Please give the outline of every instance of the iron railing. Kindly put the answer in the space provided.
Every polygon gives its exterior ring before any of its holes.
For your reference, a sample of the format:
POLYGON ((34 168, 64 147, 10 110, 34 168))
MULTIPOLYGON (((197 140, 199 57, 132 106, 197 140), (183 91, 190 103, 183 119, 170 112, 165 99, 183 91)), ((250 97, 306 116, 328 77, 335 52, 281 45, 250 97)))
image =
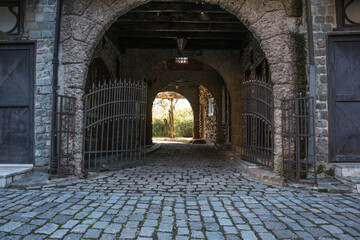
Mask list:
POLYGON ((113 82, 94 85, 85 97, 85 116, 84 139, 83 164, 85 171, 94 171, 104 169, 114 169, 138 164, 145 156, 145 146, 146 100, 147 89, 145 84, 132 81, 123 81, 119 80, 113 82))
POLYGON ((75 108, 76 98, 74 97, 62 95, 56 95, 57 101, 57 111, 53 115, 52 122, 54 123, 52 131, 52 136, 54 136, 51 143, 51 147, 52 151, 49 172, 50 175, 49 178, 56 177, 61 177, 74 174, 74 167, 73 162, 74 156, 73 141, 75 133, 75 108))
POLYGON ((260 164, 266 166, 273 167, 273 114, 272 91, 272 87, 268 81, 259 79, 261 80, 248 80, 243 82, 242 87, 242 134, 241 155, 242 159, 260 164))
POLYGON ((281 107, 282 111, 282 162, 283 176, 289 180, 295 182, 316 185, 317 183, 316 164, 314 124, 314 97, 299 97, 301 98, 283 99, 281 107))

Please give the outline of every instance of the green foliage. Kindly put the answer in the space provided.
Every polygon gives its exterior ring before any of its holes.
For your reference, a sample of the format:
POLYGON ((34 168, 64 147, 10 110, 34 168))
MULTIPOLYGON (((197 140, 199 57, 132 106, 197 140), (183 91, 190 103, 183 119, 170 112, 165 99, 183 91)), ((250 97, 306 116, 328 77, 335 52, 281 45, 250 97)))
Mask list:
MULTIPOLYGON (((181 100, 173 100, 174 114, 174 133, 175 137, 192 137, 193 131, 193 112, 190 105, 187 101, 181 100)), ((170 137, 170 107, 171 103, 170 100, 164 99, 155 99, 153 106, 153 114, 152 131, 153 137, 170 137)))
POLYGON ((292 0, 291 6, 292 12, 294 17, 301 17, 303 13, 303 0, 292 0))
POLYGON ((181 120, 179 121, 175 121, 174 126, 174 133, 176 137, 192 137, 193 135, 193 121, 191 120, 181 120))
POLYGON ((168 128, 165 124, 161 119, 153 119, 152 126, 152 131, 153 137, 169 137, 170 133, 168 128))
POLYGON ((307 91, 307 86, 306 63, 306 40, 304 34, 296 33, 291 33, 291 37, 294 43, 295 65, 296 77, 295 77, 297 89, 297 95, 300 96, 300 95, 305 96, 307 91))

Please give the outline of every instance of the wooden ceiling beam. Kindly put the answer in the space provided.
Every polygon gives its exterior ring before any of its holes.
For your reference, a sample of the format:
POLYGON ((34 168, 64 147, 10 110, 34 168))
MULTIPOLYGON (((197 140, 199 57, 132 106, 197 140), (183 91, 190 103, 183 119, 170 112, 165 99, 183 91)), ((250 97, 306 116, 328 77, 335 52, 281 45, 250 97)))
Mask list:
POLYGON ((148 3, 141 6, 131 11, 136 12, 189 12, 202 12, 200 11, 209 12, 216 12, 220 13, 227 12, 219 7, 220 6, 215 5, 199 3, 195 4, 190 2, 173 2, 169 3, 165 2, 152 2, 148 3))
POLYGON ((124 15, 118 19, 118 22, 128 23, 137 22, 158 22, 191 23, 227 23, 242 24, 236 17, 230 14, 226 13, 220 13, 216 14, 210 13, 205 13, 203 14, 190 12, 172 13, 162 13, 160 14, 156 12, 152 13, 145 13, 141 12, 141 13, 131 11, 127 14, 124 15))
MULTIPOLYGON (((119 40, 119 45, 128 48, 155 48, 174 49, 178 49, 177 44, 175 40, 163 39, 147 39, 143 38, 139 40, 139 38, 123 38, 119 40)), ((243 48, 243 41, 237 40, 238 41, 206 40, 208 41, 200 40, 192 40, 187 42, 185 50, 190 50, 213 49, 234 49, 239 50, 243 48)))
POLYGON ((122 23, 116 22, 112 26, 122 31, 141 31, 164 32, 164 31, 171 32, 177 31, 178 32, 248 32, 248 29, 244 26, 240 24, 234 23, 225 24, 223 23, 216 23, 212 24, 204 23, 185 23, 157 22, 144 24, 134 23, 133 24, 127 23, 122 23))
POLYGON ((156 38, 175 39, 178 37, 183 37, 189 40, 194 39, 199 39, 208 40, 206 39, 215 40, 242 40, 247 39, 249 33, 241 32, 236 33, 230 32, 169 32, 165 31, 161 32, 155 32, 147 31, 149 32, 137 31, 118 31, 116 30, 112 32, 121 38, 156 38))

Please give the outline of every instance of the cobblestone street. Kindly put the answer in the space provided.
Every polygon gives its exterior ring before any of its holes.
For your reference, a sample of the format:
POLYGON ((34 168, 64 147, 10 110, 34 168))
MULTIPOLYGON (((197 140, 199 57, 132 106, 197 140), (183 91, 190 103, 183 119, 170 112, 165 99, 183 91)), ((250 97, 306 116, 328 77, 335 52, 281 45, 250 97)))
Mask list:
POLYGON ((168 144, 147 157, 147 165, 140 166, 115 172, 106 172, 90 179, 70 181, 39 187, 30 187, 26 189, 0 189, 0 239, 130 239, 244 239, 248 240, 255 239, 360 239, 360 195, 352 194, 337 194, 309 192, 259 183, 242 174, 240 169, 232 165, 214 148, 208 145, 168 144))

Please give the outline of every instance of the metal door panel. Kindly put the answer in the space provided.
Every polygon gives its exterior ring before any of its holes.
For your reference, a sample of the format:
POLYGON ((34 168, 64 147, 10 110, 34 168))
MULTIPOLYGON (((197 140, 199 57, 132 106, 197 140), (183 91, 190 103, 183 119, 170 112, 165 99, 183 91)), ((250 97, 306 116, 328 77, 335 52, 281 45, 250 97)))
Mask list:
POLYGON ((329 100, 329 108, 330 160, 333 162, 360 162, 360 91, 360 35, 332 35, 328 37, 328 50, 329 100))
POLYGON ((31 149, 31 140, 28 136, 28 129, 30 128, 28 119, 29 113, 29 108, 0 108, 0 117, 1 121, 0 126, 0 163, 10 163, 17 164, 26 163, 26 157, 31 149))
POLYGON ((26 164, 33 163, 33 128, 34 82, 34 60, 35 56, 33 43, 15 43, 13 44, 0 44, 0 163, 5 164, 26 164))

